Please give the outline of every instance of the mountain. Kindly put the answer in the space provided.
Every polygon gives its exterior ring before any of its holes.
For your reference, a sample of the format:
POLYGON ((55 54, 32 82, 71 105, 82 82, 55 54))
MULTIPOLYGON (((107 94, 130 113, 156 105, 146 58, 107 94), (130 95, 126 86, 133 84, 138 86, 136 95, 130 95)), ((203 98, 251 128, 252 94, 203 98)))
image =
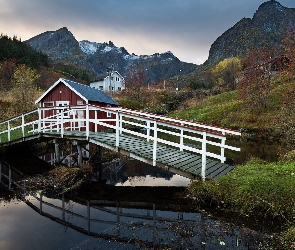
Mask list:
POLYGON ((187 74, 194 71, 198 65, 182 62, 169 51, 165 53, 149 55, 138 56, 134 54, 129 54, 127 50, 123 47, 116 47, 113 42, 98 43, 85 40, 81 41, 77 41, 72 33, 65 27, 64 27, 56 31, 48 31, 38 35, 26 41, 24 41, 38 51, 40 51, 46 54, 55 62, 72 63, 88 70, 94 74, 94 78, 102 74, 106 73, 106 69, 113 65, 115 70, 119 72, 121 75, 125 76, 128 69, 131 65, 140 66, 145 69, 146 69, 148 82, 158 81, 164 78, 168 78, 182 74, 187 74))
POLYGON ((251 20, 251 18, 244 18, 217 38, 215 42, 211 46, 208 59, 205 64, 212 65, 226 58, 235 57, 243 57, 248 52, 250 48, 257 48, 265 46, 272 47, 281 47, 281 41, 285 38, 288 31, 295 30, 295 9, 291 8, 287 8, 283 6, 278 2, 274 0, 270 0, 261 4, 251 20))

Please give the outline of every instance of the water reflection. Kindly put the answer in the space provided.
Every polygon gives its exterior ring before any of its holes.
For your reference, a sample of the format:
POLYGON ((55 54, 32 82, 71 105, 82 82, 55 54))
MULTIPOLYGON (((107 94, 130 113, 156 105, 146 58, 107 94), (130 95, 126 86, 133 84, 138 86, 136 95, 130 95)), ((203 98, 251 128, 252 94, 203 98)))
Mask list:
MULTIPOLYGON (((123 160, 115 158, 111 161, 103 163, 101 174, 101 179, 105 180, 106 184, 118 186, 181 186, 185 187, 189 185, 190 181, 188 178, 178 175, 161 168, 154 166, 135 160, 131 159, 123 160)), ((71 154, 68 155, 61 151, 61 157, 63 166, 73 167, 77 166, 76 155, 78 154, 74 151, 71 151, 71 154)), ((51 165, 55 165, 56 161, 56 157, 55 153, 48 153, 39 157, 43 160, 51 164, 51 165)), ((97 181, 100 179, 99 175, 99 171, 93 173, 92 181, 97 181)), ((89 151, 82 151, 84 159, 88 159, 89 155, 89 151)), ((87 163, 86 161, 83 163, 87 163)))
POLYGON ((162 249, 166 248, 175 249, 252 249, 254 242, 244 242, 242 231, 232 225, 211 219, 199 213, 190 213, 182 211, 166 211, 157 209, 157 205, 133 203, 129 208, 121 207, 117 204, 110 204, 101 205, 104 201, 91 201, 85 204, 60 197, 33 194, 26 196, 27 204, 15 198, 9 200, 1 198, 0 203, 0 249, 7 249, 162 249))

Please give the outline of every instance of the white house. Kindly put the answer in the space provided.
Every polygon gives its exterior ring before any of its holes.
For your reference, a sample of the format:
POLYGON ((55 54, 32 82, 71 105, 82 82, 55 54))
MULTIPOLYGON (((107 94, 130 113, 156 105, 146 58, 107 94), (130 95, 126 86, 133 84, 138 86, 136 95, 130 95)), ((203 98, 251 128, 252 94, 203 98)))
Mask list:
POLYGON ((97 80, 90 83, 90 87, 105 91, 110 91, 112 85, 112 92, 116 92, 121 91, 124 89, 125 89, 125 84, 124 79, 117 71, 113 71, 111 74, 111 79, 108 73, 105 74, 100 76, 97 80))

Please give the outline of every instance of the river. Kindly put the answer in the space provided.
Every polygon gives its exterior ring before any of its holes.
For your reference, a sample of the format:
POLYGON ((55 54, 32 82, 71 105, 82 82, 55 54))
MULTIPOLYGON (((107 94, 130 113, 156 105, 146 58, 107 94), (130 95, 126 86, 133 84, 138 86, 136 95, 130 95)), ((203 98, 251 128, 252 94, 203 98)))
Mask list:
MULTIPOLYGON (((0 185, 0 250, 53 249, 158 249, 256 249, 258 243, 264 244, 264 237, 269 237, 246 227, 239 227, 215 218, 206 213, 191 209, 176 209, 149 201, 131 202, 127 206, 113 201, 81 201, 71 197, 57 196, 39 191, 28 193, 24 196, 17 196, 9 192, 0 185)), ((156 187, 164 186, 177 187, 186 187, 191 183, 189 179, 155 167, 136 161, 129 161, 129 164, 121 164, 119 160, 110 165, 106 165, 103 170, 103 178, 108 185, 120 187, 132 187, 136 188, 141 186, 156 187)), ((52 163, 54 161, 52 154, 40 156, 42 159, 52 163)), ((92 181, 96 181, 95 174, 92 181)), ((67 160, 65 163, 70 164, 67 160)))

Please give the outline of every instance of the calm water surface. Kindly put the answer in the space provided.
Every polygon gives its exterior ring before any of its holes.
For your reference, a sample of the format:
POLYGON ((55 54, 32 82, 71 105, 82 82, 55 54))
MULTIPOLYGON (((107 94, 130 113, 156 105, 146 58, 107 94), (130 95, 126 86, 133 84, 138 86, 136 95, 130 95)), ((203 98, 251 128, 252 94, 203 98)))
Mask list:
MULTIPOLYGON (((173 249, 253 249, 248 247, 249 242, 243 242, 243 231, 232 225, 213 220, 199 213, 178 212, 157 210, 157 206, 148 208, 123 208, 108 206, 91 206, 90 211, 91 222, 80 217, 88 218, 87 206, 70 200, 64 201, 64 210, 59 210, 48 205, 50 203, 62 209, 62 200, 58 197, 49 197, 43 196, 42 200, 46 202, 42 206, 43 213, 50 214, 51 218, 41 215, 25 203, 14 197, 5 196, 3 192, 0 201, 0 250, 44 249, 162 249, 167 246, 173 249), (96 233, 96 238, 72 229, 71 225, 96 233), (57 223, 54 218, 69 223, 67 226, 57 223), (157 244, 161 247, 156 248, 157 244)), ((33 196, 25 197, 33 205, 40 209, 40 202, 33 196)), ((41 196, 36 194, 37 198, 41 196)))

